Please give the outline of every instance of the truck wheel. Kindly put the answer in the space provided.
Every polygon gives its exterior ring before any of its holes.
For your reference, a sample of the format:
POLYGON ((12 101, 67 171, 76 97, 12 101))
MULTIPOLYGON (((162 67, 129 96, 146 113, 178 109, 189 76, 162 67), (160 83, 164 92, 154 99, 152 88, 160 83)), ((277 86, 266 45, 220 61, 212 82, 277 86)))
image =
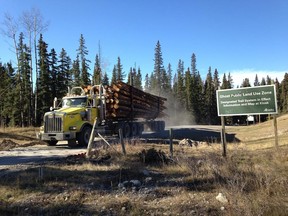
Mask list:
POLYGON ((56 140, 48 140, 50 141, 46 141, 47 146, 57 146, 55 145, 59 142, 56 140))
POLYGON ((138 136, 138 123, 132 123, 131 126, 131 133, 132 137, 134 137, 138 136))
POLYGON ((91 133, 92 130, 90 126, 84 126, 84 127, 80 133, 77 140, 78 140, 78 144, 82 146, 86 146, 88 145, 91 133))
POLYGON ((138 131, 137 136, 141 136, 144 130, 144 124, 140 123, 138 125, 138 131))
POLYGON ((159 121, 159 131, 164 131, 165 129, 165 122, 163 121, 159 121))
POLYGON ((131 133, 131 129, 129 123, 126 122, 123 127, 123 137, 125 138, 129 138, 131 133))

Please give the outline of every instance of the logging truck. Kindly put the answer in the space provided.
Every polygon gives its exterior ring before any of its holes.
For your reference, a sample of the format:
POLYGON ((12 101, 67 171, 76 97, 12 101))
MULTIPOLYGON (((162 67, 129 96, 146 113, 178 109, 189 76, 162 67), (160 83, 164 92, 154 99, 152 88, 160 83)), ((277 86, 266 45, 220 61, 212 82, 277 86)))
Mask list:
POLYGON ((67 96, 63 97, 60 104, 56 97, 52 106, 49 112, 44 113, 43 123, 38 134, 39 139, 45 141, 48 145, 52 146, 56 145, 58 141, 68 141, 68 146, 82 145, 87 146, 93 126, 94 121, 96 125, 95 129, 98 133, 108 135, 118 135, 121 130, 123 137, 127 138, 140 136, 144 130, 157 131, 163 131, 165 128, 165 122, 158 119, 166 116, 163 111, 166 107, 164 105, 166 98, 156 96, 145 92, 127 84, 122 82, 117 82, 110 86, 97 85, 85 87, 74 87, 68 90, 67 96))

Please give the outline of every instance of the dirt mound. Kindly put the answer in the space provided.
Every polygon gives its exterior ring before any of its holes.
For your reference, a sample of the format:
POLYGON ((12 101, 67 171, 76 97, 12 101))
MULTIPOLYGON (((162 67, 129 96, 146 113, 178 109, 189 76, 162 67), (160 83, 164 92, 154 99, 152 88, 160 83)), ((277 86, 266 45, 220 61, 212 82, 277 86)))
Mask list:
POLYGON ((170 159, 163 151, 159 150, 158 151, 153 148, 146 150, 144 149, 138 154, 140 158, 140 161, 146 164, 159 165, 168 164, 169 161, 170 163, 170 159))
POLYGON ((18 146, 18 144, 9 139, 3 139, 1 143, 0 144, 0 150, 8 150, 12 148, 14 148, 18 146))

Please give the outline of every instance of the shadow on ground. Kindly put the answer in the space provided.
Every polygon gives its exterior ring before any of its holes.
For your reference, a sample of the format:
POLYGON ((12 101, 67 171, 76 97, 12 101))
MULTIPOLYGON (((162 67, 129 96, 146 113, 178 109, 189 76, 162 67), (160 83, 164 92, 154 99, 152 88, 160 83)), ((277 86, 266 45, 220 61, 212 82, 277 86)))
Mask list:
MULTIPOLYGON (((177 140, 187 139, 191 139, 197 141, 217 142, 221 142, 221 134, 220 130, 213 129, 207 128, 173 128, 172 131, 172 135, 173 139, 179 139, 177 140)), ((170 135, 170 130, 164 130, 166 131, 159 133, 158 131, 157 133, 151 132, 144 133, 141 137, 141 138, 148 139, 152 138, 169 139, 170 135)), ((230 134, 226 133, 226 141, 229 142, 240 142, 240 140, 235 137, 235 134, 230 134)))

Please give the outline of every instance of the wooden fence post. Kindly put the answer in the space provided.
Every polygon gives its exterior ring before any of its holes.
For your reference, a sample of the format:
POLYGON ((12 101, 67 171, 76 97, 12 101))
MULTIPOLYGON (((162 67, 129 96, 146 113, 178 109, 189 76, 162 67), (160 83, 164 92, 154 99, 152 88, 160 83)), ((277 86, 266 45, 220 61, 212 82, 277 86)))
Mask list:
POLYGON ((170 157, 173 158, 173 130, 174 129, 170 128, 169 133, 169 138, 170 152, 170 157))
POLYGON ((95 136, 95 129, 98 122, 98 118, 96 117, 94 121, 93 127, 91 132, 87 148, 86 157, 89 158, 90 156, 90 155, 92 148, 93 144, 92 146, 95 136))
POLYGON ((126 151, 124 142, 123 137, 123 135, 122 128, 119 129, 119 134, 120 142, 122 147, 122 151, 124 155, 126 155, 126 151))

